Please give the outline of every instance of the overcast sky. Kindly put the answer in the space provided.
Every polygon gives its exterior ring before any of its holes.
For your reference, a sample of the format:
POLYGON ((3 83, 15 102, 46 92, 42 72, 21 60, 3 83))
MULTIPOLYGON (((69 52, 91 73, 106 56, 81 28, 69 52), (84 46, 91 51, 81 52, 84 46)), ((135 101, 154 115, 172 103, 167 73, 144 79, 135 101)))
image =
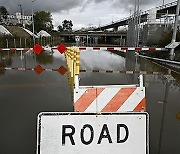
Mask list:
MULTIPOLYGON (((39 10, 43 10, 52 12, 54 26, 56 27, 61 24, 64 19, 71 20, 72 20, 73 24, 74 24, 73 29, 78 29, 82 27, 95 26, 97 26, 107 24, 121 19, 130 15, 131 14, 129 13, 134 11, 134 6, 135 0, 36 0, 33 2, 33 6, 35 11, 39 10)), ((20 11, 20 6, 19 8, 18 4, 21 4, 23 9, 25 13, 31 12, 32 0, 0 0, 0 6, 5 6, 10 13, 17 12, 15 11, 20 11)), ((163 4, 163 0, 139 0, 140 2, 140 9, 142 10, 146 10, 154 7, 158 5, 162 5, 163 4)), ((165 3, 176 1, 174 0, 164 0, 165 3)))

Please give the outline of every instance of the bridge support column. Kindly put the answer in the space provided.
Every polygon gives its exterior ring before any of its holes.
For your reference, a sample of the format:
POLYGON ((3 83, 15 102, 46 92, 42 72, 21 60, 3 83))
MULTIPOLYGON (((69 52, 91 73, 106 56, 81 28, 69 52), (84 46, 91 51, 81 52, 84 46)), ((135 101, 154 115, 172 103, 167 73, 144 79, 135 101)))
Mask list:
POLYGON ((123 46, 123 38, 121 34, 120 40, 120 44, 118 45, 123 46))
POLYGON ((88 38, 89 40, 88 34, 87 36, 87 41, 86 46, 90 45, 89 44, 88 38))
POLYGON ((98 44, 98 37, 94 37, 94 42, 96 47, 98 44))
POLYGON ((135 31, 136 33, 135 28, 135 24, 133 18, 131 21, 130 19, 128 26, 127 39, 127 45, 130 46, 135 46, 135 38, 136 40, 135 35, 135 31))

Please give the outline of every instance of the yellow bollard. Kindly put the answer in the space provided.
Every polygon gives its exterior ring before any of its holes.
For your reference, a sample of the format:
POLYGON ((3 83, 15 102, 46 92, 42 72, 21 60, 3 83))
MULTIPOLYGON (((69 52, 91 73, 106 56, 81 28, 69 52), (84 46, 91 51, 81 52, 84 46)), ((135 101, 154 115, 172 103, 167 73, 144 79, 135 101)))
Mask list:
MULTIPOLYGON (((75 75, 77 77, 78 74, 79 76, 80 64, 80 52, 79 48, 75 47, 68 47, 66 52, 65 55, 67 65, 68 71, 68 80, 70 87, 72 96, 72 100, 74 97, 73 97, 74 95, 75 79, 75 75)), ((76 81, 77 83, 77 80, 76 81)))
POLYGON ((76 75, 79 75, 80 65, 80 51, 77 47, 76 52, 76 59, 75 72, 76 75))

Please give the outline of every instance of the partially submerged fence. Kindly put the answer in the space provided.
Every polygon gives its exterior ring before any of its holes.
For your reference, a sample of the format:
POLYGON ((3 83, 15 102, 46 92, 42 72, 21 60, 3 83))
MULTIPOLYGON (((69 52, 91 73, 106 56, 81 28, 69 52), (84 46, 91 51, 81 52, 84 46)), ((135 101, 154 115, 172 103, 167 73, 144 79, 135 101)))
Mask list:
MULTIPOLYGON (((96 50, 94 51, 103 50, 115 50, 124 51, 129 50, 134 51, 132 50, 140 51, 144 50, 149 51, 149 50, 154 51, 164 50, 161 48, 142 48, 138 47, 134 48, 122 47, 66 47, 63 43, 58 46, 53 48, 49 47, 51 51, 52 50, 57 50, 61 53, 64 53, 66 60, 67 66, 61 66, 58 68, 54 68, 50 69, 44 68, 40 65, 38 65, 33 68, 13 68, 0 66, 0 70, 7 70, 30 71, 35 71, 38 75, 46 71, 55 71, 63 75, 68 71, 69 84, 71 89, 73 104, 74 102, 74 111, 85 112, 109 112, 132 111, 142 111, 146 110, 145 92, 145 88, 143 85, 143 79, 142 74, 148 74, 152 75, 164 74, 163 72, 143 71, 135 70, 137 71, 113 70, 90 70, 80 69, 80 52, 87 50, 96 50), (130 74, 139 74, 140 79, 139 84, 133 85, 118 85, 114 86, 110 85, 106 86, 102 85, 103 86, 79 86, 79 74, 88 72, 93 73, 106 73, 111 74, 109 73, 130 74)), ((36 54, 40 54, 42 51, 48 49, 41 46, 37 44, 32 48, 0 48, 0 51, 12 51, 33 50, 36 54)))
MULTIPOLYGON (((17 37, 0 37, 0 48, 26 48, 34 46, 34 42, 32 37, 25 38, 17 37)), ((58 42, 62 42, 62 39, 59 37, 41 37, 39 38, 35 38, 35 44, 40 44, 42 46, 50 45, 51 46, 56 46, 60 43, 58 42)))

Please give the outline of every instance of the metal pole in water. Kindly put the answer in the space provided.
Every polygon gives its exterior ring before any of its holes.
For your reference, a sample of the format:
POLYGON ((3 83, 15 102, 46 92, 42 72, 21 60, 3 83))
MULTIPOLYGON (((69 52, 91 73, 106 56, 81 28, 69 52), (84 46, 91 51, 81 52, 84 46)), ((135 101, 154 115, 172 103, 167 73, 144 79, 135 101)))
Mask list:
POLYGON ((135 4, 134 17, 134 21, 133 25, 134 23, 133 28, 134 26, 133 35, 133 46, 136 46, 136 34, 137 26, 136 28, 137 16, 137 0, 135 0, 135 4))
POLYGON ((139 81, 140 87, 143 87, 143 81, 144 83, 143 79, 143 75, 141 74, 139 77, 139 81))
POLYGON ((87 47, 89 43, 88 40, 89 38, 87 34, 87 45, 86 45, 87 47))
POLYGON ((7 38, 6 41, 6 47, 9 48, 9 43, 7 38))
POLYGON ((75 77, 75 89, 79 89, 79 75, 76 74, 75 77))
POLYGON ((161 154, 162 145, 163 135, 164 129, 165 119, 166 109, 168 101, 168 97, 169 89, 171 82, 172 81, 167 81, 166 86, 164 98, 163 105, 162 117, 161 121, 160 134, 159 141, 159 145, 158 154, 161 154))
MULTIPOLYGON (((179 14, 180 8, 180 0, 178 0, 176 11, 175 20, 174 26, 172 39, 171 43, 174 43, 176 40, 177 29, 178 21, 179 14)), ((174 58, 174 49, 171 49, 170 52, 170 59, 173 60, 174 58)))

